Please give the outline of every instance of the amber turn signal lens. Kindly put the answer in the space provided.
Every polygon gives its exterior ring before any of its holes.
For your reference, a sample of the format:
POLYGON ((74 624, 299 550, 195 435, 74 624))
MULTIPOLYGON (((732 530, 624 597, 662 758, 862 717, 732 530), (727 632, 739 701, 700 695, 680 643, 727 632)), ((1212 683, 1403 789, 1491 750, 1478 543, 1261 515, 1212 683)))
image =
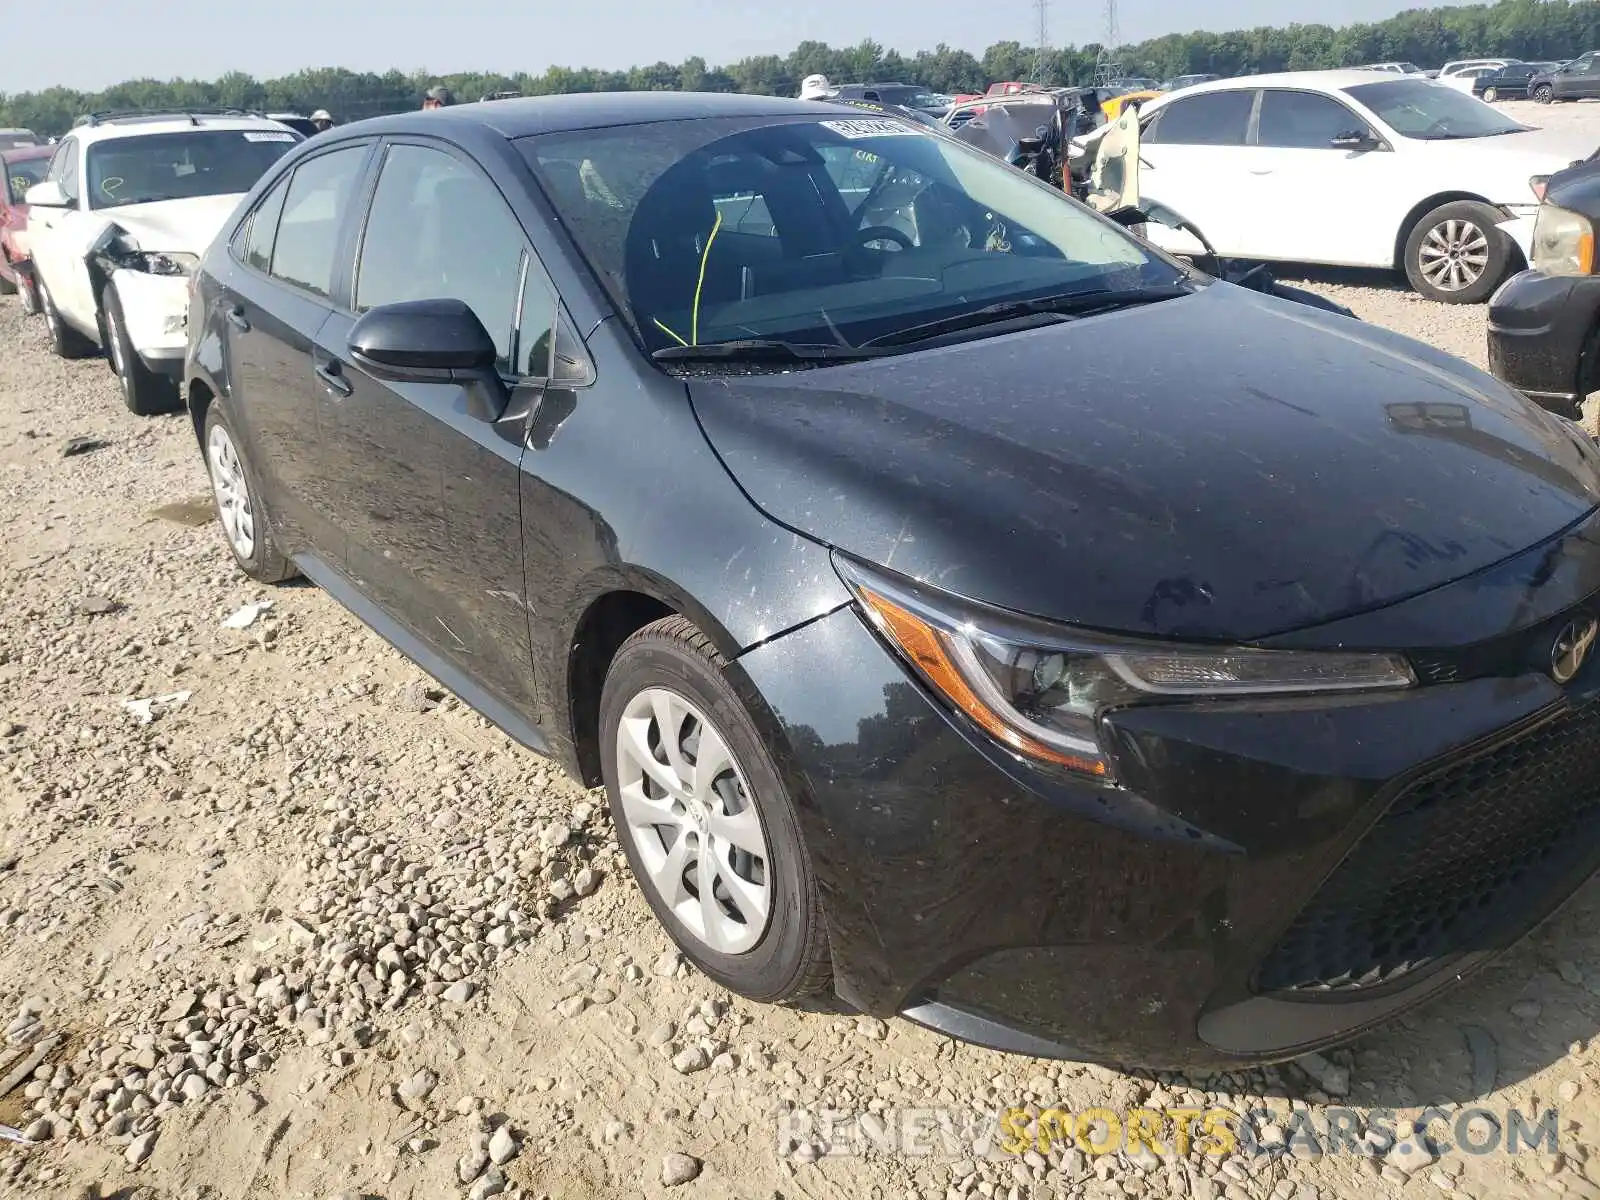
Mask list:
POLYGON ((880 627, 937 691, 998 742, 1022 755, 1068 768, 1076 772, 1104 778, 1107 774, 1104 763, 1059 751, 1015 729, 977 696, 951 658, 945 635, 905 609, 864 586, 859 594, 880 627))

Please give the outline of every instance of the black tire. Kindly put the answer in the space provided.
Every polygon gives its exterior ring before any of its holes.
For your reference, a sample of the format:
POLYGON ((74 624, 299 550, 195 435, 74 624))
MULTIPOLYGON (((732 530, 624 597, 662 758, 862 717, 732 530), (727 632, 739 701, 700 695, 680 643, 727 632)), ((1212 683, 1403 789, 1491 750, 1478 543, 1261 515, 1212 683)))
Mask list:
POLYGON ((41 310, 46 318, 52 350, 58 356, 64 359, 79 359, 89 357, 97 353, 98 349, 94 342, 66 324, 57 311, 47 285, 39 276, 35 274, 41 310))
POLYGON ((1450 201, 1425 214, 1409 233, 1405 242, 1403 264, 1412 288, 1422 296, 1443 303, 1468 304, 1485 302, 1514 268, 1515 249, 1512 241, 1495 225, 1505 217, 1490 205, 1473 201, 1450 201), (1439 258, 1439 254, 1461 255, 1457 262, 1462 272, 1481 271, 1472 280, 1453 287, 1429 278, 1430 269, 1436 274, 1452 260, 1439 258))
POLYGON ((207 410, 201 434, 202 450, 225 542, 239 567, 250 578, 266 584, 279 583, 294 577, 299 571, 279 549, 273 534, 269 517, 259 498, 259 493, 252 471, 238 447, 237 439, 219 403, 212 403, 207 410), (219 467, 213 458, 214 431, 220 430, 233 450, 239 479, 252 523, 251 548, 244 553, 236 543, 224 514, 223 490, 218 486, 219 467))
POLYGON ((112 371, 118 378, 126 407, 136 416, 150 416, 173 411, 179 407, 179 392, 175 381, 151 371, 143 362, 133 345, 128 333, 125 319, 115 287, 108 283, 102 294, 103 329, 106 342, 106 356, 112 371))
POLYGON ((612 661, 603 689, 600 715, 603 774, 617 834, 642 893, 670 937, 701 972, 730 990, 759 1003, 797 1002, 827 989, 832 976, 826 925, 810 856, 800 832, 795 806, 766 748, 766 741, 723 673, 727 664, 711 643, 689 620, 675 615, 654 622, 629 637, 612 661), (620 797, 618 740, 625 711, 646 690, 664 690, 690 702, 722 738, 744 780, 749 802, 757 813, 769 856, 762 877, 769 881, 771 900, 765 926, 751 948, 730 954, 713 949, 672 911, 645 870, 620 797))
POLYGON ((1545 83, 1532 88, 1530 92, 1530 97, 1534 102, 1542 104, 1551 104, 1555 98, 1554 90, 1552 85, 1545 83))
POLYGON ((1496 88, 1491 87, 1485 89, 1482 95, 1482 99, 1487 103, 1495 103, 1498 99, 1499 94, 1496 88))

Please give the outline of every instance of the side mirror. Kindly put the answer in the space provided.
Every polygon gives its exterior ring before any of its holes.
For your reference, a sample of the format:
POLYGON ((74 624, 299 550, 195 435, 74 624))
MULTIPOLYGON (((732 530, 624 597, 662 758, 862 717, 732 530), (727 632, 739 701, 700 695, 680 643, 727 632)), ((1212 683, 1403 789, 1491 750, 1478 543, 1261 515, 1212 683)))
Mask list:
POLYGON ((1338 134, 1330 141, 1330 147, 1337 150, 1358 151, 1365 151, 1375 149, 1379 144, 1378 140, 1369 133, 1364 131, 1351 131, 1338 134))
POLYGON ((57 181, 47 180, 34 185, 28 189, 24 196, 24 203, 31 207, 56 208, 70 207, 71 202, 57 181))
POLYGON ((469 413, 483 420, 498 420, 510 400, 495 368, 499 350, 472 308, 460 300, 441 298, 390 304, 369 309, 353 326, 348 341, 352 360, 374 377, 393 382, 457 383, 467 387, 469 413))

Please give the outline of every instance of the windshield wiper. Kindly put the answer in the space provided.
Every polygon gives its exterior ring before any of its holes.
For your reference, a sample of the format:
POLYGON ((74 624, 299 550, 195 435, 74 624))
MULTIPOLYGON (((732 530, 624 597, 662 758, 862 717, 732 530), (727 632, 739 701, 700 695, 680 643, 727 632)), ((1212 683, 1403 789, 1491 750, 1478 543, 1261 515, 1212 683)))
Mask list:
POLYGON ((1125 289, 1101 289, 1073 292, 1025 300, 1001 302, 949 317, 895 331, 870 340, 864 347, 901 346, 938 337, 945 334, 1032 315, 1055 315, 1066 318, 1172 299, 1192 294, 1193 287, 1177 285, 1159 285, 1125 289))
POLYGON ((654 351, 651 356, 654 361, 851 361, 884 356, 890 351, 867 347, 853 347, 828 344, 796 343, 769 339, 744 339, 690 346, 670 346, 654 351))

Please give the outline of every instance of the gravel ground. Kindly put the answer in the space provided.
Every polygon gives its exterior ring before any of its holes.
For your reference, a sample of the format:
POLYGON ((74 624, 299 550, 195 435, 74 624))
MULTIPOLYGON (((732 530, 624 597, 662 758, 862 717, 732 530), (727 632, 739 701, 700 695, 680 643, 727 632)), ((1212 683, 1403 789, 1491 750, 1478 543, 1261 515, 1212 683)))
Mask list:
MULTIPOLYGON (((0 1195, 137 1200, 644 1196, 929 1198, 1059 1196, 1321 1199, 1338 1196, 1600 1197, 1600 884, 1591 884, 1551 923, 1452 996, 1328 1058, 1208 1079, 1150 1075, 996 1055, 902 1023, 750 1005, 719 990, 679 961, 629 880, 601 798, 516 748, 311 586, 259 590, 234 571, 214 527, 195 439, 183 417, 141 420, 126 414, 103 361, 63 362, 47 354, 42 323, 6 303, 0 313, 0 1023, 0 1119, 37 1143, 0 1143, 0 1195), (997 1112, 1270 1108, 1259 1152, 1211 1153, 1206 1144, 1090 1156, 1061 1143, 1018 1156, 997 1112), (1532 1118, 1555 1106, 1560 1150, 1420 1151, 1405 1122, 1430 1105, 1448 1114, 1434 1134, 1489 1139, 1514 1107, 1532 1118), (829 1108, 856 1119, 831 1135, 817 1123, 829 1108), (1348 1119, 1352 1142, 1306 1138, 1348 1119), (915 1119, 946 1122, 932 1138, 916 1138, 915 1119)), ((1311 273, 1312 283, 1375 320, 1483 364, 1483 310, 1420 302, 1385 278, 1311 273)), ((1600 108, 1574 105, 1537 118, 1598 122, 1600 108)))

